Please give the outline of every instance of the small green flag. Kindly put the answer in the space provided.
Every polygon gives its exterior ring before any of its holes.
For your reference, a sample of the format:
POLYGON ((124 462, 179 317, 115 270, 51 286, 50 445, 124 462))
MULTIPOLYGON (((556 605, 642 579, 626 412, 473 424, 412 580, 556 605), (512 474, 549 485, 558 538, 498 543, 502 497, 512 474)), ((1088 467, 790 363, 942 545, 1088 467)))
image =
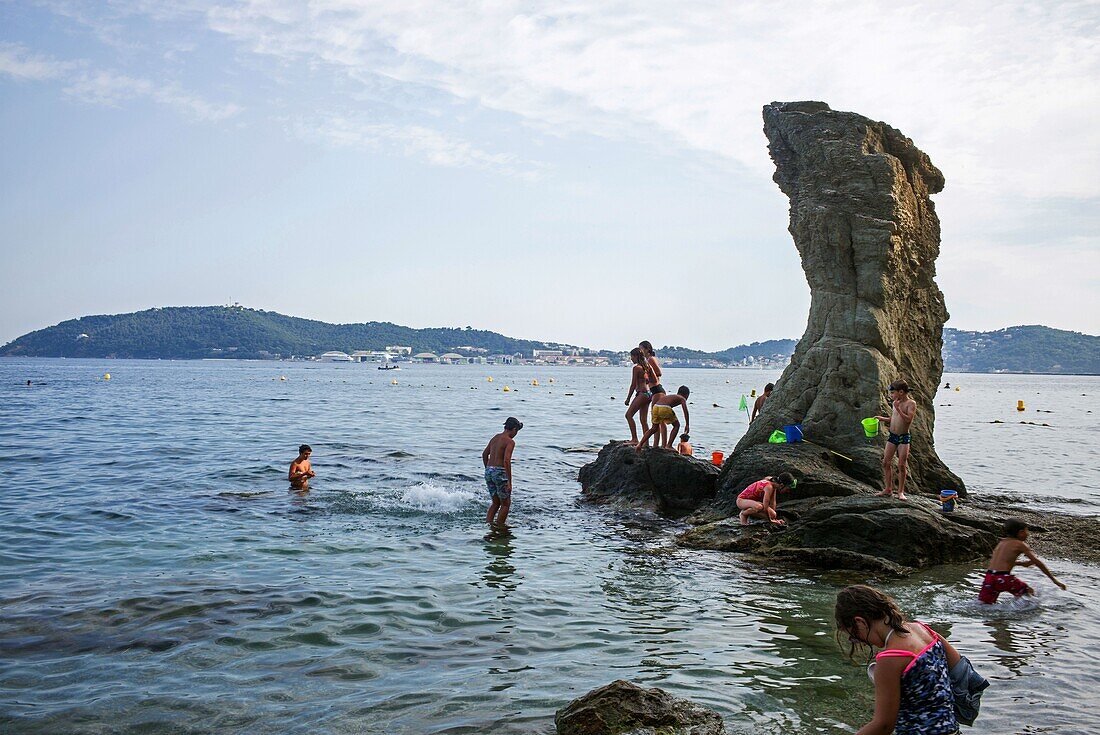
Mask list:
POLYGON ((740 401, 738 409, 739 411, 744 410, 748 410, 746 396, 742 394, 740 401))

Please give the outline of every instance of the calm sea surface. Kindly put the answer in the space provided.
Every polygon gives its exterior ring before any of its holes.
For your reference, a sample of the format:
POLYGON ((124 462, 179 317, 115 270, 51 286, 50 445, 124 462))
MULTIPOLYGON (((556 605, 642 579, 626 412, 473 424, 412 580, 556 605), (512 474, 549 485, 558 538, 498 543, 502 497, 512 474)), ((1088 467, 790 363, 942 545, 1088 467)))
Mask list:
MULTIPOLYGON (((715 707, 740 731, 766 733, 847 732, 870 717, 874 692, 863 670, 846 662, 831 636, 831 604, 837 588, 860 578, 760 567, 728 554, 679 550, 670 542, 677 524, 579 503, 576 472, 608 438, 624 438, 625 369, 418 365, 385 374, 368 365, 0 359, 0 616, 0 731, 14 733, 553 733, 553 712, 572 698, 618 677, 660 686, 715 707), (509 414, 526 422, 515 455, 516 485, 511 538, 487 538, 480 450, 509 414), (311 443, 316 480, 305 498, 287 492, 286 471, 301 442, 311 443)), ((1050 565, 1071 588, 1063 594, 1032 569, 1021 574, 1041 591, 1038 604, 982 610, 972 603, 984 564, 943 568, 885 586, 911 614, 940 628, 992 680, 975 733, 1100 732, 1096 641, 1100 633, 1100 568, 1056 559, 1050 565)), ((1007 495, 1065 512, 1096 515, 1100 509, 1100 378, 946 375, 960 390, 940 390, 936 439, 939 453, 976 493, 1007 495)), ((692 386, 693 442, 700 453, 731 449, 746 427, 738 399, 778 373, 740 370, 669 370, 664 384, 692 386)))

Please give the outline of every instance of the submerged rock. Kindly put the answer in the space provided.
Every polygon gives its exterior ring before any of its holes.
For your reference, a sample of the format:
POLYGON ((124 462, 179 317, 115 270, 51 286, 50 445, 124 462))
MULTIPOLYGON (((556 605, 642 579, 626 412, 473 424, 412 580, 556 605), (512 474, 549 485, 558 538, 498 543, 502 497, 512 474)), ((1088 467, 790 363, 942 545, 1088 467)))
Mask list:
POLYGON ((558 735, 720 735, 724 732, 722 718, 717 712, 686 699, 676 697, 658 688, 644 688, 623 680, 618 680, 591 691, 556 712, 555 721, 558 735))
POLYGON ((934 280, 941 228, 929 195, 942 191, 944 176, 910 140, 890 126, 853 113, 833 111, 823 102, 772 103, 764 108, 765 131, 776 168, 774 179, 790 200, 790 227, 811 290, 811 306, 806 330, 776 388, 724 467, 718 495, 724 501, 743 487, 742 480, 774 473, 789 450, 768 443, 769 434, 787 424, 802 423, 806 438, 849 458, 805 468, 801 480, 824 494, 850 494, 851 483, 837 477, 837 471, 870 490, 882 488, 881 457, 885 437, 864 438, 860 419, 890 412, 885 389, 896 378, 907 380, 919 409, 913 425, 908 491, 935 493, 946 487, 965 495, 964 483, 939 460, 933 444, 934 398, 942 372, 942 329, 948 315, 942 294, 934 280))
POLYGON ((593 502, 614 504, 624 507, 646 508, 666 516, 676 518, 690 513, 714 498, 715 482, 720 471, 708 462, 661 449, 644 449, 639 453, 628 442, 612 441, 602 448, 594 461, 583 466, 578 474, 584 497, 593 502))
POLYGON ((855 496, 843 498, 814 498, 780 504, 779 515, 789 523, 786 528, 761 523, 743 528, 735 517, 696 527, 678 537, 678 544, 688 547, 751 553, 816 569, 858 569, 900 575, 915 569, 943 563, 972 561, 988 555, 998 541, 997 524, 960 511, 950 514, 940 513, 934 503, 918 499, 903 501, 882 497, 855 496))

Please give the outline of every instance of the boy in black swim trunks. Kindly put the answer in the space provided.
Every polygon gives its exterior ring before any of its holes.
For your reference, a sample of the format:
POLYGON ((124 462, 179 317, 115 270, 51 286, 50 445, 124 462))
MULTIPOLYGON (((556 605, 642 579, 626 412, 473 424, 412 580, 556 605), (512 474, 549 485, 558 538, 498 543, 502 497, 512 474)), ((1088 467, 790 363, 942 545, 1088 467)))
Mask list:
POLYGON ((916 403, 909 395, 909 388, 904 380, 896 380, 889 385, 889 393, 893 409, 891 417, 877 416, 879 421, 889 421, 889 434, 882 461, 885 481, 884 490, 877 495, 891 496, 893 488, 893 459, 896 452, 898 468, 898 487, 897 496, 899 500, 906 500, 905 487, 907 475, 907 464, 911 441, 910 428, 916 413, 916 403))

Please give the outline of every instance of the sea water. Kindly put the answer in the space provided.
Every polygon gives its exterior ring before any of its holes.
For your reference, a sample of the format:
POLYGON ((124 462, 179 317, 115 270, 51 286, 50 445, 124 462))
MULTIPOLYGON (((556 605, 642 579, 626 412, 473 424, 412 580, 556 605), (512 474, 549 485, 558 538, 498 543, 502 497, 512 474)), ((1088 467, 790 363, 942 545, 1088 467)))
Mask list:
MULTIPOLYGON (((575 473, 609 438, 625 438, 626 369, 415 365, 391 373, 356 364, 113 361, 0 359, 0 692, 0 731, 10 733, 551 733, 554 711, 587 690, 619 678, 666 688, 720 710, 733 731, 765 733, 849 732, 870 718, 874 695, 862 667, 848 663, 833 638, 831 611, 836 589, 866 577, 753 563, 737 555, 679 549, 671 540, 684 527, 643 512, 623 512, 581 503, 575 473), (510 414, 526 423, 517 440, 511 535, 487 535, 480 450, 510 414), (288 493, 287 468, 302 442, 312 444, 316 477, 308 494, 288 493)), ((1096 642, 1100 629, 1100 567, 1054 558, 1049 563, 1070 589, 1062 593, 1033 569, 1020 572, 1041 594, 1021 607, 1006 599, 992 610, 973 603, 985 561, 922 572, 904 581, 876 580, 912 615, 937 627, 991 680, 974 733, 1098 732, 1096 642)), ((948 375, 937 397, 937 451, 974 491, 1063 512, 1097 515, 1100 377, 948 375)), ((738 400, 779 375, 765 370, 669 370, 663 383, 692 387, 692 441, 699 455, 731 450, 747 424, 738 400)))

